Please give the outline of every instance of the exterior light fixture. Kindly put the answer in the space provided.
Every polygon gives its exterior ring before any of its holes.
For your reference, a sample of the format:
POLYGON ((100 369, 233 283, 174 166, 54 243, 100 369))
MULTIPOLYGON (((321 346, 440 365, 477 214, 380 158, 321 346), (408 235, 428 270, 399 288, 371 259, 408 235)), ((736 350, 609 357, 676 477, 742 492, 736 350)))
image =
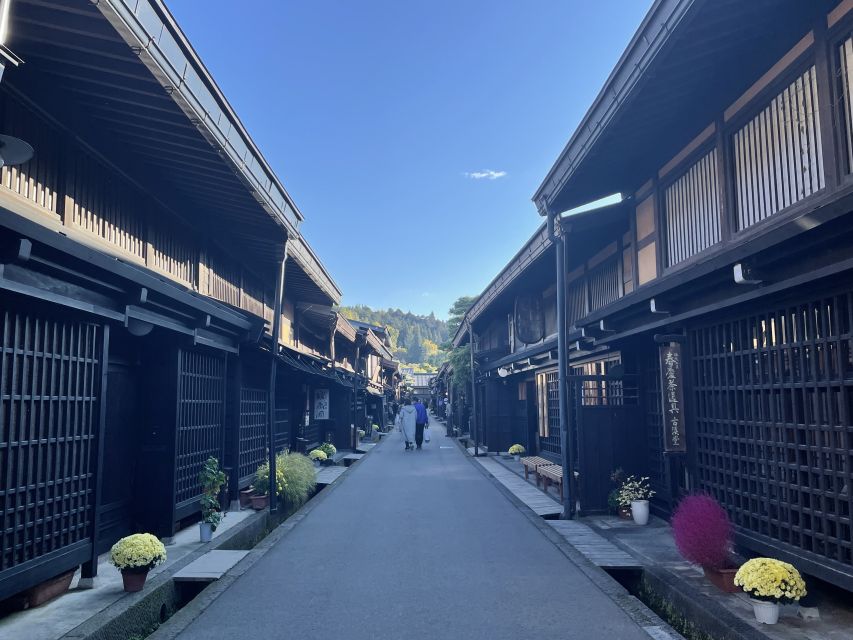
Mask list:
POLYGON ((26 142, 20 139, 6 135, 0 135, 0 167, 24 164, 32 158, 34 151, 32 147, 26 142))

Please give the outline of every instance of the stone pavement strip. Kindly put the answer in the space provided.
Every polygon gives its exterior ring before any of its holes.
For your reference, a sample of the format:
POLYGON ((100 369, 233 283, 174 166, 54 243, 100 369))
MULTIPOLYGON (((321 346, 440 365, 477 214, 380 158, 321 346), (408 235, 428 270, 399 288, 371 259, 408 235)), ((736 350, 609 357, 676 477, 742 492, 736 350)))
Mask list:
POLYGON ((454 444, 434 427, 433 438, 421 451, 404 451, 398 434, 393 434, 354 467, 309 514, 214 601, 179 636, 182 640, 320 638, 435 640, 439 638, 490 639, 555 638, 625 640, 649 640, 649 635, 548 540, 454 444))

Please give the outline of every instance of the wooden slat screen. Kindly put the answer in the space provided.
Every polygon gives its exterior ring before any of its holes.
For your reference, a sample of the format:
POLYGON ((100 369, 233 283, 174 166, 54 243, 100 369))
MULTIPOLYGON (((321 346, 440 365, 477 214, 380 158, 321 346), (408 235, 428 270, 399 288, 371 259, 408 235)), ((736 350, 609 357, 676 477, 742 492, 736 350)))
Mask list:
POLYGON ((32 145, 36 152, 31 160, 23 165, 3 167, 0 173, 0 181, 3 187, 21 196, 50 213, 58 214, 60 205, 60 166, 57 142, 61 140, 61 136, 49 124, 16 101, 4 96, 3 105, 3 133, 23 139, 32 145))
POLYGON ((181 349, 179 359, 178 415, 176 443, 176 478, 175 495, 176 505, 183 505, 191 502, 200 496, 199 474, 205 460, 212 455, 221 459, 225 394, 226 360, 222 356, 181 349))
POLYGON ((170 229, 165 224, 149 225, 149 239, 153 253, 149 258, 149 264, 191 288, 195 288, 198 265, 198 251, 195 246, 176 233, 174 227, 170 229))
POLYGON ((110 243, 141 260, 145 259, 145 237, 146 217, 136 198, 123 183, 109 178, 109 174, 99 163, 82 153, 76 153, 69 160, 71 166, 67 169, 72 177, 69 194, 73 201, 73 209, 71 219, 74 225, 110 243))
POLYGON ((267 430, 268 420, 268 391, 263 389, 242 387, 240 398, 239 431, 239 478, 242 483, 251 478, 261 463, 266 459, 268 436, 267 430))
POLYGON ((537 400, 539 415, 539 442, 540 452, 548 453, 559 456, 561 452, 561 443, 559 417, 559 389, 558 372, 554 370, 536 374, 537 400))
POLYGON ((208 293, 211 297, 231 305, 239 307, 241 286, 240 268, 237 264, 220 253, 211 251, 209 255, 210 260, 208 269, 209 277, 208 293))
POLYGON ((849 37, 839 46, 839 71, 841 75, 843 94, 844 120, 846 139, 847 169, 848 173, 853 172, 853 37, 849 37))
POLYGON ((589 293, 590 311, 594 311, 620 298, 620 290, 621 272, 618 258, 611 258, 588 272, 589 293))
POLYGON ((586 280, 584 277, 580 277, 568 284, 566 290, 566 298, 567 320, 569 327, 572 327, 576 321, 587 315, 587 309, 586 280))
POLYGON ((812 66, 774 98, 766 108, 733 135, 732 146, 735 174, 735 192, 738 230, 745 229, 825 187, 815 70, 812 66))
POLYGON ((90 539, 92 531, 94 476, 100 383, 101 329, 99 325, 65 319, 57 320, 37 315, 2 311, 2 363, 0 367, 0 576, 3 571, 90 539))
POLYGON ((265 312, 264 305, 264 298, 263 285, 260 280, 244 269, 242 276, 242 281, 243 293, 241 297, 241 308, 259 317, 264 317, 265 312))
POLYGON ((853 510, 853 346, 853 292, 847 291, 809 299, 767 311, 728 319, 690 331, 693 356, 692 371, 695 395, 699 482, 727 508, 736 527, 765 536, 843 566, 843 570, 853 576, 853 542, 851 538, 851 514, 853 510))
POLYGON ((718 187, 716 150, 713 149, 694 164, 679 178, 672 183, 664 192, 664 203, 666 219, 667 245, 667 257, 669 266, 677 264, 721 241, 719 192, 718 187))

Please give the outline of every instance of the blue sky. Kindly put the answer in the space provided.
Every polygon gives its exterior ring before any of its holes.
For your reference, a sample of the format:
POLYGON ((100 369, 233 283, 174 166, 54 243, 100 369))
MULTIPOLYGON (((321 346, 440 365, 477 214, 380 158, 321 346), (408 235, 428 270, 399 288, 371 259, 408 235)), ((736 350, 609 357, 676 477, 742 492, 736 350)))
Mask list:
POLYGON ((167 0, 173 13, 254 139, 306 217, 302 231, 343 290, 344 303, 396 308, 443 317, 457 296, 478 294, 542 222, 530 199, 612 69, 651 4, 650 0, 429 0, 251 0, 167 0))

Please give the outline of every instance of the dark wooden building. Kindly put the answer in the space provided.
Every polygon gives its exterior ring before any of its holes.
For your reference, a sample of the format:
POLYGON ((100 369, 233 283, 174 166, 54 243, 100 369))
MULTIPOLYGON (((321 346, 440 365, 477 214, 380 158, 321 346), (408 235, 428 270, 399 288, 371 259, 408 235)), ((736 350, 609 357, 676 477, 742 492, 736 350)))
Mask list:
MULTIPOLYGON (((198 517, 199 469, 209 455, 217 456, 228 469, 232 494, 247 484, 270 447, 302 449, 327 437, 327 421, 350 428, 359 371, 356 330, 330 310, 340 302, 340 291, 298 231, 302 216, 160 0, 92 2, 85 0, 13 0, 1 53, 5 62, 0 89, 0 133, 25 140, 36 150, 30 162, 0 169, 0 312, 2 316, 0 383, 0 599, 82 564, 84 583, 94 577, 98 557, 122 535, 141 530, 169 538, 183 522, 198 517)), ((338 426, 330 438, 342 439, 338 426)))
MULTIPOLYGON (((556 220, 555 245, 564 252, 567 353, 564 372, 569 390, 570 466, 580 474, 573 489, 582 513, 604 509, 608 475, 630 446, 632 467, 653 477, 658 512, 668 513, 683 493, 701 489, 714 495, 731 514, 741 545, 795 563, 801 570, 853 590, 853 297, 850 248, 853 232, 853 2, 661 0, 653 5, 598 97, 534 197, 539 212, 556 220), (573 208, 614 193, 623 194, 621 203, 579 215, 573 208)), ((475 341, 486 347, 487 319, 474 322, 475 341)), ((509 307, 494 302, 495 319, 509 307)))

